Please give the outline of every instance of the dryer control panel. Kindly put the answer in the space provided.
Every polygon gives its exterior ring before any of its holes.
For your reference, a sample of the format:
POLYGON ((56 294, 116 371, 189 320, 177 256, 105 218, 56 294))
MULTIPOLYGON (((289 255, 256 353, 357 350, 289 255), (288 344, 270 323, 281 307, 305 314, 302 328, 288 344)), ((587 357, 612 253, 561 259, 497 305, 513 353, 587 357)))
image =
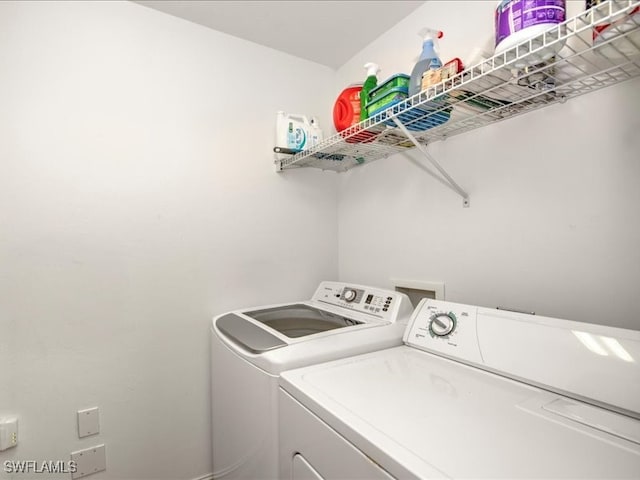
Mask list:
POLYGON ((418 306, 413 315, 409 326, 405 332, 404 341, 407 345, 465 361, 480 364, 482 360, 477 338, 477 307, 435 300, 425 299, 418 306))
MULTIPOLYGON (((407 346, 437 354, 552 391, 580 399, 587 399, 592 403, 636 417, 640 411, 640 349, 640 331, 496 309, 425 299, 417 306, 405 331, 403 339, 407 346)), ((569 416, 562 407, 563 412, 554 412, 560 415, 569 416)), ((635 438, 640 438, 640 422, 638 434, 635 438)))
POLYGON ((322 282, 313 296, 313 300, 364 313, 392 322, 396 321, 400 316, 409 316, 411 307, 409 298, 403 293, 359 285, 339 282, 322 282))

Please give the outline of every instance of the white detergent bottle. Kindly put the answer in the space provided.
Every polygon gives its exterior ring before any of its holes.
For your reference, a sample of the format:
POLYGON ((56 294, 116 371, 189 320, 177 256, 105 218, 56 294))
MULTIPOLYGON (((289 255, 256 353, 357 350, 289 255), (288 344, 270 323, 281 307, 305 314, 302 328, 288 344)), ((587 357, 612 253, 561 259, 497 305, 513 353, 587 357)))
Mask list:
POLYGON ((443 66, 438 54, 437 49, 437 42, 443 35, 442 31, 425 28, 418 33, 423 39, 423 43, 422 52, 419 60, 415 65, 412 71, 410 79, 410 83, 408 91, 409 96, 413 96, 422 90, 422 78, 424 73, 431 69, 437 69, 443 66))
POLYGON ((311 124, 306 116, 298 114, 287 114, 282 111, 278 111, 276 125, 276 147, 287 151, 298 152, 310 147, 309 137, 311 129, 311 124))

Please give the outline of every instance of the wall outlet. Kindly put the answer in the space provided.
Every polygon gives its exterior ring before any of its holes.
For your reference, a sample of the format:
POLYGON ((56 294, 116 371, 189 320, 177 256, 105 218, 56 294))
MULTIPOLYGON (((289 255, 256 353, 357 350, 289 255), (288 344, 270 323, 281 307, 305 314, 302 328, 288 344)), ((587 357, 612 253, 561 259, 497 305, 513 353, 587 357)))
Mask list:
POLYGON ((80 478, 89 475, 96 473, 100 471, 106 470, 106 456, 105 445, 103 444, 97 446, 71 453, 71 461, 75 462, 76 467, 76 471, 72 473, 72 479, 80 478))
POLYGON ((80 410, 77 412, 78 428, 78 436, 81 438, 92 435, 98 434, 100 430, 99 427, 99 411, 98 406, 84 410, 80 410))
POLYGON ((18 418, 6 418, 4 419, 0 419, 0 451, 3 451, 13 447, 17 446, 18 442, 18 418))

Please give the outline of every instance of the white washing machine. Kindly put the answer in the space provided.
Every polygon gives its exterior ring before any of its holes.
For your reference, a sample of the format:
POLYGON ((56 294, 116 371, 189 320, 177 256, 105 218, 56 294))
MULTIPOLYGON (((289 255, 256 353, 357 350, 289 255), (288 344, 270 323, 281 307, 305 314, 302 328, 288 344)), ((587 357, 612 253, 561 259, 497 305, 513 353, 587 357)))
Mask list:
POLYGON ((640 479, 640 332, 425 299, 417 307, 403 338, 406 345, 286 372, 281 376, 280 405, 280 454, 281 478, 292 479, 486 478, 497 479, 632 479, 640 479))
POLYGON ((213 453, 214 479, 278 479, 278 379, 282 371, 399 345, 413 309, 407 296, 402 293, 358 285, 334 282, 322 282, 310 301, 243 309, 220 315, 213 319, 211 332, 213 453))

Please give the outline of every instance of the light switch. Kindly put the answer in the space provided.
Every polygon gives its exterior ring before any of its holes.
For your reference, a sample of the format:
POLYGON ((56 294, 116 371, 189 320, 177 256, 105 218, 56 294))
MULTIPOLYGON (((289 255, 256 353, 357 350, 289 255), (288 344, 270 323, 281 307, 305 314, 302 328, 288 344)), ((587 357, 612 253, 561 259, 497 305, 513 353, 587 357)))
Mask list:
POLYGON ((89 475, 96 473, 100 471, 106 470, 106 458, 105 445, 104 444, 71 453, 71 461, 75 462, 76 471, 72 473, 72 479, 80 478, 89 475))
POLYGON ((77 411, 78 425, 78 435, 80 438, 92 435, 99 433, 99 411, 98 407, 95 407, 83 410, 77 411))

